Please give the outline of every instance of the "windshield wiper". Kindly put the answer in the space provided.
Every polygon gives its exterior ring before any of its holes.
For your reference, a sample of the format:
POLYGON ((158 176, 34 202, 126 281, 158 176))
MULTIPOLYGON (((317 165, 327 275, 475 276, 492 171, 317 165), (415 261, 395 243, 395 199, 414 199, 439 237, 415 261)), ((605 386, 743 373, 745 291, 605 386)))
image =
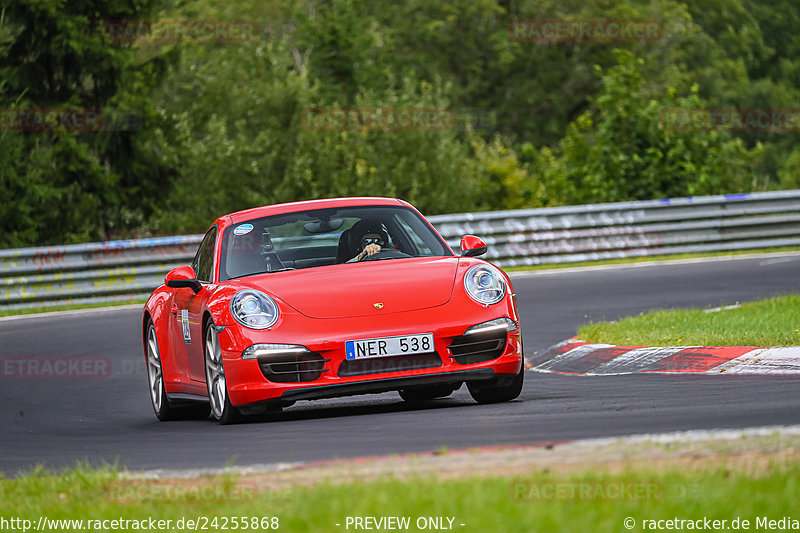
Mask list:
POLYGON ((268 271, 264 271, 248 273, 235 276, 230 276, 227 280, 233 279, 237 279, 243 277, 258 275, 269 273, 279 272, 293 270, 297 268, 285 267, 284 268, 268 271))

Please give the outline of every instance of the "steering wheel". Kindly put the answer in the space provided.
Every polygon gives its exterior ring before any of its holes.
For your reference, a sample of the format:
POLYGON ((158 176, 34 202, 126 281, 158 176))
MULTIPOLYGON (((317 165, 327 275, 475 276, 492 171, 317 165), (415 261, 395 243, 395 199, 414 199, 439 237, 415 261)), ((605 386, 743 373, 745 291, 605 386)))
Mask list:
POLYGON ((382 248, 379 252, 371 256, 366 255, 358 261, 373 261, 377 260, 399 258, 410 257, 410 255, 396 249, 392 248, 382 248))

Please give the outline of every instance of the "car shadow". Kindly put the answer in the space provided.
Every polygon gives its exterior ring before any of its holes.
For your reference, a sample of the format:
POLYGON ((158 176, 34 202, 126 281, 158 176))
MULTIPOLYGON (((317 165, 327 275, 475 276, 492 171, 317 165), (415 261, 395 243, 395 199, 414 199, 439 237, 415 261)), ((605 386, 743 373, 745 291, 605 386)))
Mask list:
POLYGON ((388 397, 372 400, 356 400, 344 398, 333 400, 319 400, 307 402, 301 402, 278 412, 269 412, 262 414, 245 417, 244 423, 282 422, 307 420, 363 416, 392 413, 462 408, 477 406, 469 397, 457 398, 451 397, 418 402, 406 402, 399 398, 395 399, 388 397))

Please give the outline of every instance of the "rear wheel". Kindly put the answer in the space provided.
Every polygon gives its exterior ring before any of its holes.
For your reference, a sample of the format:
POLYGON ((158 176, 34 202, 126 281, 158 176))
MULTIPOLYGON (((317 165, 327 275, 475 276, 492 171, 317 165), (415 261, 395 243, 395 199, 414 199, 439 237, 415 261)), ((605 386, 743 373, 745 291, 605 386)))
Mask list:
POLYGON ((148 380, 152 405, 157 418, 161 421, 208 417, 209 407, 203 404, 185 405, 173 405, 166 394, 164 381, 162 361, 155 329, 153 322, 148 320, 146 332, 146 361, 148 380))
POLYGON ((501 403, 515 399, 520 395, 524 381, 524 363, 520 369, 519 373, 510 378, 506 377, 502 377, 484 381, 476 381, 467 383, 470 394, 475 401, 481 404, 501 403))
POLYGON ((207 387, 212 416, 222 424, 232 424, 241 420, 242 416, 240 411, 230 403, 219 340, 212 320, 208 319, 205 330, 205 370, 207 387))
POLYGON ((401 390, 399 392, 400 397, 405 401, 410 403, 427 401, 439 398, 447 397, 460 387, 460 383, 456 384, 448 384, 409 389, 401 390))

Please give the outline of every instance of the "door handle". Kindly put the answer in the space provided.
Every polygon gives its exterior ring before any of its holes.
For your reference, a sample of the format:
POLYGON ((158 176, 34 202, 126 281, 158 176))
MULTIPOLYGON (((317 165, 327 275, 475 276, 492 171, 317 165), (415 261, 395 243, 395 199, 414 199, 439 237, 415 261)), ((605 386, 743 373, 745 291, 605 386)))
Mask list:
POLYGON ((177 314, 179 310, 178 306, 175 304, 173 304, 171 308, 172 315, 173 314, 177 314))

